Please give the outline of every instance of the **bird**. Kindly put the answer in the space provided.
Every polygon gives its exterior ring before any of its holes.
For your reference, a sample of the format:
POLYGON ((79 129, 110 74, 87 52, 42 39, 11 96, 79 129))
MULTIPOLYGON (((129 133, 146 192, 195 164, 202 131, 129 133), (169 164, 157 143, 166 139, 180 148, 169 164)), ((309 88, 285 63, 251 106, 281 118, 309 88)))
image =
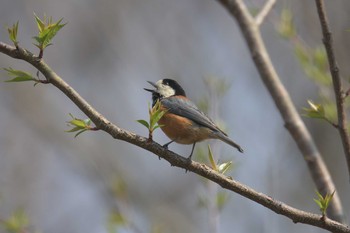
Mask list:
POLYGON ((218 139, 230 145, 235 148, 240 152, 243 153, 242 147, 229 138, 227 134, 221 130, 218 126, 189 99, 188 99, 184 90, 177 81, 170 79, 161 79, 156 82, 146 81, 156 89, 143 88, 145 90, 152 93, 152 108, 159 101, 161 110, 166 112, 158 122, 162 130, 171 141, 162 146, 167 149, 170 144, 174 142, 181 144, 185 144, 189 145, 192 144, 192 149, 190 154, 187 159, 191 160, 196 143, 208 139, 218 139))

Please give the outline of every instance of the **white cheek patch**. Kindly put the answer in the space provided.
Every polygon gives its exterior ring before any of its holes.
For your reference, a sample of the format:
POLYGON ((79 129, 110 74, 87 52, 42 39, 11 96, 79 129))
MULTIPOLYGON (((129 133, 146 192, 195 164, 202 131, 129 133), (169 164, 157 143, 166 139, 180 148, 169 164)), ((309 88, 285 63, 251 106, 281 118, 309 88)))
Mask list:
POLYGON ((167 97, 175 95, 175 91, 170 87, 169 86, 161 85, 161 86, 158 90, 160 94, 161 95, 165 97, 167 97))
POLYGON ((162 81, 162 80, 159 80, 154 84, 159 88, 162 84, 163 86, 162 81))
POLYGON ((169 86, 168 85, 164 85, 162 82, 162 80, 160 80, 156 82, 157 90, 158 93, 163 97, 167 97, 175 95, 175 90, 169 86))

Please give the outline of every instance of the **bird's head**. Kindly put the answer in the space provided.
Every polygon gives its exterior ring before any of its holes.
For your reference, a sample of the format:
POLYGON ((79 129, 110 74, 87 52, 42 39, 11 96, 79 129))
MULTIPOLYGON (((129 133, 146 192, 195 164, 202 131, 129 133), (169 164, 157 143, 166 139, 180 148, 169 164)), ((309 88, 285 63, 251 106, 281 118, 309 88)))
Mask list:
POLYGON ((148 81, 155 89, 149 89, 145 88, 143 89, 152 93, 152 97, 153 103, 154 105, 158 99, 165 98, 172 96, 186 96, 185 92, 181 86, 174 80, 170 79, 161 79, 155 83, 148 81))

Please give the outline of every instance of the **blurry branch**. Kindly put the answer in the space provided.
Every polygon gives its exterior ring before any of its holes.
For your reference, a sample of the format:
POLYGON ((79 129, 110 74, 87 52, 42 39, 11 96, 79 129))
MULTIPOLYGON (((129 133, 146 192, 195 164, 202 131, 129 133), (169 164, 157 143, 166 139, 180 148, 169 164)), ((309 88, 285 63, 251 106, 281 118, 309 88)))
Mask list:
POLYGON ((349 134, 347 130, 347 120, 345 108, 345 101, 344 97, 346 96, 343 91, 342 84, 339 73, 339 69, 336 61, 333 46, 333 42, 332 35, 329 28, 327 16, 325 11, 324 6, 323 0, 315 0, 323 35, 323 42, 328 56, 329 68, 331 73, 336 100, 336 103, 338 115, 338 128, 341 138, 346 159, 348 168, 349 176, 350 174, 350 141, 349 134))
MULTIPOLYGON (((202 180, 204 184, 205 190, 199 197, 199 201, 198 202, 199 206, 206 208, 208 219, 208 231, 212 233, 216 233, 220 232, 220 221, 223 208, 226 207, 230 196, 228 191, 220 189, 216 184, 205 179, 202 180)), ((199 109, 205 110, 206 114, 210 115, 215 122, 219 123, 220 128, 225 130, 225 125, 220 118, 220 105, 221 101, 230 88, 231 84, 227 80, 212 76, 208 76, 203 79, 205 90, 200 102, 201 108, 199 109)), ((220 161, 223 154, 219 142, 212 140, 207 146, 207 150, 198 150, 197 157, 200 161, 206 164, 209 164, 212 169, 223 174, 232 168, 233 160, 224 162, 220 161)))
MULTIPOLYGON (((311 174, 318 191, 323 195, 331 193, 335 190, 335 186, 333 182, 330 174, 312 138, 304 123, 298 113, 287 91, 283 85, 273 65, 265 46, 259 30, 259 26, 249 12, 242 0, 218 0, 236 20, 242 32, 245 39, 253 60, 256 66, 261 78, 273 99, 285 123, 285 126, 293 138, 302 154, 311 174)), ((327 211, 329 217, 340 222, 344 222, 344 216, 339 196, 336 192, 327 211)))
POLYGON ((32 65, 44 75, 48 82, 52 84, 60 90, 83 112, 90 118, 97 128, 106 132, 116 139, 122 140, 140 147, 151 152, 168 161, 173 166, 179 167, 189 171, 191 171, 216 183, 222 187, 237 193, 276 212, 289 218, 295 223, 303 223, 314 226, 334 232, 346 232, 350 233, 350 228, 345 225, 328 218, 324 218, 320 215, 310 213, 296 209, 272 198, 264 194, 258 192, 214 170, 203 164, 193 161, 189 162, 186 158, 164 148, 156 142, 150 141, 146 138, 123 129, 113 124, 98 112, 71 87, 62 79, 41 59, 30 52, 20 47, 17 48, 0 42, 0 52, 14 58, 26 61, 32 65))
POLYGON ((267 0, 265 4, 264 5, 261 10, 255 18, 255 21, 257 25, 261 25, 268 14, 271 10, 272 8, 275 4, 276 0, 267 0))

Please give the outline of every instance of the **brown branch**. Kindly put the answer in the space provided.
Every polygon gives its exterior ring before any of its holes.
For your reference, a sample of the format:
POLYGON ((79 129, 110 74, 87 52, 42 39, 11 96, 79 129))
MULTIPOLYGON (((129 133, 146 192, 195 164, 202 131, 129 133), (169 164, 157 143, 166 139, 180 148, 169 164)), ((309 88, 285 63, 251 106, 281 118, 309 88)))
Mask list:
POLYGON ((336 61, 335 56, 333 45, 333 40, 331 32, 329 28, 329 25, 326 13, 323 0, 315 0, 323 35, 323 41, 327 54, 329 65, 330 70, 332 78, 334 91, 335 92, 336 102, 338 117, 338 127, 339 133, 341 138, 346 159, 348 168, 349 176, 350 174, 350 141, 349 134, 347 130, 347 118, 345 109, 342 84, 341 79, 339 73, 339 69, 336 61))
POLYGON ((166 160, 173 166, 179 167, 189 171, 191 171, 216 183, 222 187, 237 193, 245 197, 270 209, 278 214, 284 215, 296 223, 304 223, 328 230, 334 232, 346 232, 350 233, 349 227, 328 218, 322 219, 322 216, 299 210, 274 199, 264 194, 257 192, 249 187, 242 184, 224 175, 217 172, 205 165, 191 160, 190 164, 187 159, 171 151, 167 150, 157 143, 150 141, 146 138, 120 128, 109 121, 91 106, 71 87, 54 72, 45 62, 26 50, 21 48, 17 49, 0 41, 0 52, 14 58, 24 60, 31 64, 43 74, 49 82, 55 86, 65 94, 70 99, 90 118, 97 128, 106 132, 114 138, 128 142, 149 151, 166 160))
MULTIPOLYGON (((285 123, 285 126, 293 138, 302 154, 311 174, 313 180, 319 192, 323 195, 331 193, 336 189, 330 174, 309 132, 297 111, 287 91, 283 85, 275 69, 269 56, 261 36, 258 26, 250 14, 242 0, 218 0, 236 20, 241 30, 246 41, 253 60, 256 66, 261 78, 273 99, 285 123)), ((344 222, 344 216, 339 196, 336 192, 327 211, 329 217, 340 222, 344 222)))
POLYGON ((264 5, 261 10, 255 18, 255 21, 257 25, 261 25, 266 17, 269 13, 275 4, 276 0, 267 0, 265 4, 264 5))

